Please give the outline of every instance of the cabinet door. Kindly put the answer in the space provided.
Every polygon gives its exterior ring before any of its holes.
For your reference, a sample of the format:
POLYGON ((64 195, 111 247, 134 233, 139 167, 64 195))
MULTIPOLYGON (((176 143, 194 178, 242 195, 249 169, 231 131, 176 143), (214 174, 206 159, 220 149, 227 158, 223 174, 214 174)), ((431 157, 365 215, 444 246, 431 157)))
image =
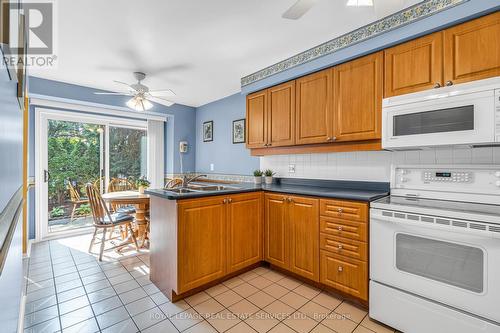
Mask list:
POLYGON ((268 89, 268 134, 268 144, 273 147, 278 146, 284 146, 293 145, 295 142, 295 81, 291 81, 268 89))
POLYGON ((263 216, 262 193, 253 193, 229 196, 229 200, 227 220, 227 238, 228 242, 227 246, 227 263, 228 273, 236 271, 258 262, 262 261, 262 220, 263 216))
POLYGON ((436 85, 443 86, 442 47, 442 32, 438 32, 396 46, 385 50, 385 67, 385 74, 384 97, 388 97, 420 91, 434 88, 436 85))
POLYGON ((265 194, 265 258, 269 263, 287 269, 289 268, 288 250, 288 237, 287 222, 288 218, 287 213, 288 212, 285 197, 285 195, 265 194))
POLYGON ((246 144, 247 148, 259 148, 264 147, 267 142, 267 90, 257 92, 247 96, 246 101, 246 134, 247 132, 246 144))
POLYGON ((182 293, 221 277, 225 275, 226 247, 226 210, 227 204, 223 203, 224 198, 220 197, 205 199, 199 199, 195 201, 180 202, 178 206, 178 286, 177 294, 182 293))
POLYGON ((335 118, 334 122, 335 128, 334 135, 338 141, 353 141, 375 139, 381 138, 381 116, 382 100, 383 78, 383 53, 379 52, 349 62, 338 66, 334 67, 334 106, 335 118))
POLYGON ((289 205, 290 249, 290 270, 297 274, 315 281, 319 282, 319 200, 305 197, 292 196, 289 205))
POLYGON ((497 76, 500 76, 500 11, 490 15, 444 30, 444 62, 445 64, 444 79, 446 85, 448 81, 454 84, 497 76))
POLYGON ((306 144, 330 142, 333 132, 332 92, 332 69, 329 69, 303 77, 296 80, 296 144, 306 144))

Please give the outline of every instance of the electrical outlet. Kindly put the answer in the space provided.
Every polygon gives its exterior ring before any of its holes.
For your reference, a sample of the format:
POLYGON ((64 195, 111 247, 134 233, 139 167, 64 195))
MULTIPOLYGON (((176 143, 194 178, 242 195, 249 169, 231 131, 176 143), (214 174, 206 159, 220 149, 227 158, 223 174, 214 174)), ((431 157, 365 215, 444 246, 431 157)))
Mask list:
POLYGON ((287 172, 291 173, 295 173, 295 164, 289 164, 288 169, 289 171, 287 172))
POLYGON ((214 165, 212 162, 210 165, 210 171, 214 171, 214 165))

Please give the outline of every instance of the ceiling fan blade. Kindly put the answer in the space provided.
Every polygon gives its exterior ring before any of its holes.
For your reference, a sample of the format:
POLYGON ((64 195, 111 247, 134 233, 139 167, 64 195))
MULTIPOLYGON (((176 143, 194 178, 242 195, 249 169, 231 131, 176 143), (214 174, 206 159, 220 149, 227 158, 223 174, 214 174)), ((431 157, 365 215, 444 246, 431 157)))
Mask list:
POLYGON ((154 102, 167 106, 171 106, 176 103, 169 100, 163 98, 151 96, 148 96, 147 99, 153 102, 154 102))
POLYGON ((315 5, 316 1, 317 0, 298 0, 298 1, 282 14, 282 18, 290 19, 295 20, 299 19, 301 17, 315 5))
POLYGON ((162 95, 175 96, 176 94, 170 89, 164 89, 162 90, 150 90, 149 93, 154 97, 156 95, 162 95))
POLYGON ((133 94, 126 92, 119 92, 115 93, 113 92, 94 92, 94 94, 99 95, 119 95, 130 96, 133 94))

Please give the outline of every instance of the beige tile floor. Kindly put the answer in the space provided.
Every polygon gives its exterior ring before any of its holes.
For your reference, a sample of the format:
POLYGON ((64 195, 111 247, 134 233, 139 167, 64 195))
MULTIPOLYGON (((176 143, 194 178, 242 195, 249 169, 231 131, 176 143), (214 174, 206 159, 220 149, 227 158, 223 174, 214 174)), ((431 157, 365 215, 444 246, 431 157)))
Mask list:
POLYGON ((395 331, 369 319, 366 311, 350 304, 335 296, 307 285, 270 269, 259 267, 178 302, 172 304, 149 279, 149 259, 147 251, 137 253, 131 249, 121 254, 111 251, 106 253, 103 262, 99 263, 95 255, 85 252, 90 240, 89 235, 39 243, 33 246, 26 279, 27 300, 25 322, 25 332, 191 332, 195 333, 214 332, 244 333, 248 332, 293 333, 351 333, 382 333, 395 331))

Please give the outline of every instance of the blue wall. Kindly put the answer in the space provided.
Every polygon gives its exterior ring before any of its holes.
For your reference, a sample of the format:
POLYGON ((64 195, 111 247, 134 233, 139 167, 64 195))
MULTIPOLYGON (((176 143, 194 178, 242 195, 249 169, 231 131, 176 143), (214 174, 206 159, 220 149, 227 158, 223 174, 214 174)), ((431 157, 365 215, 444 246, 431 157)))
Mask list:
MULTIPOLYGON (((17 99, 17 85, 15 81, 11 81, 3 63, 0 72, 0 160, 0 182, 1 186, 0 197, 0 212, 4 211, 7 204, 22 185, 22 167, 23 155, 22 151, 23 127, 22 114, 17 99)), ((0 276, 0 299, 1 309, 0 314, 1 332, 16 332, 17 328, 23 280, 22 255, 22 234, 21 223, 18 221, 8 252, 4 267, 0 276)), ((0 55, 3 60, 3 55, 0 50, 0 55)))
POLYGON ((246 149, 244 143, 238 144, 232 144, 232 124, 233 120, 245 118, 246 102, 245 96, 238 93, 196 108, 196 172, 211 173, 242 174, 247 175, 251 174, 253 170, 259 168, 259 158, 250 156, 250 151, 246 149), (214 123, 214 140, 211 142, 203 142, 202 131, 203 122, 212 120, 214 123), (214 163, 214 171, 210 170, 210 163, 214 163))

